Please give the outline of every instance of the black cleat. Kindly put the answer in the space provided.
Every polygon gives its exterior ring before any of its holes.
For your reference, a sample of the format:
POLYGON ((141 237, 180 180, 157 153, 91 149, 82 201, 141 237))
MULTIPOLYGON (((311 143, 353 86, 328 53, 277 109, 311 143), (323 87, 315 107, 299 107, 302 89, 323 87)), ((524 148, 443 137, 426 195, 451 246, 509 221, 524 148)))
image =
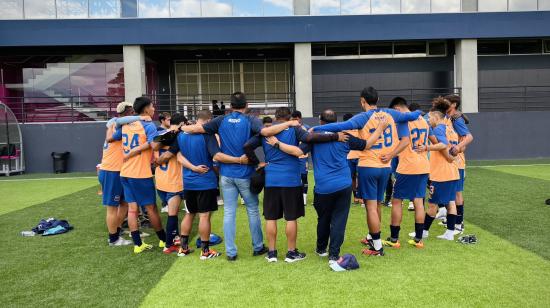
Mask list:
POLYGON ((227 260, 231 262, 233 262, 237 260, 237 255, 233 256, 227 256, 227 260))

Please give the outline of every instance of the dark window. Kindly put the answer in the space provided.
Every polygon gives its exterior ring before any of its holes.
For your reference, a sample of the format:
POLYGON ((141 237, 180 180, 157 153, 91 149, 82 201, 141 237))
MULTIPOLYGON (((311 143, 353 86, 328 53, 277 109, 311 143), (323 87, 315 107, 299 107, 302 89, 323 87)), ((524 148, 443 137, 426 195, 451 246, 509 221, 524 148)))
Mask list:
POLYGON ((358 55, 359 53, 358 48, 359 44, 327 44, 326 47, 326 56, 341 56, 358 55))
POLYGON ((360 45, 360 54, 363 55, 392 55, 393 51, 392 44, 391 42, 381 42, 379 43, 364 43, 360 45))
POLYGON ((325 56, 325 44, 312 44, 312 56, 325 56))
POLYGON ((409 42, 403 43, 399 42, 394 44, 394 54, 426 54, 426 42, 409 42))
POLYGON ((429 42, 429 55, 446 55, 446 46, 445 42, 429 42))
POLYGON ((544 53, 550 53, 550 40, 545 40, 544 43, 544 53))
POLYGON ((137 0, 121 0, 121 17, 137 17, 138 13, 137 7, 137 0))
POLYGON ((502 55, 509 54, 509 48, 508 41, 506 40, 490 40, 488 41, 478 41, 478 54, 481 55, 502 55))
POLYGON ((540 40, 535 39, 532 39, 528 40, 511 40, 510 43, 510 53, 513 54, 540 54, 542 51, 542 41, 540 40))

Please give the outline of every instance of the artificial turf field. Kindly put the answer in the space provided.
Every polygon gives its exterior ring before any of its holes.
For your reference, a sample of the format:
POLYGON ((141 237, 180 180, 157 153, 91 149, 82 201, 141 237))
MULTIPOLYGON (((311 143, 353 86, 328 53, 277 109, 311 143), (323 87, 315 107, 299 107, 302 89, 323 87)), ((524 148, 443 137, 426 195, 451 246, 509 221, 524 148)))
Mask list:
MULTIPOLYGON (((314 255, 316 215, 309 200, 306 217, 299 221, 298 248, 309 254, 303 262, 269 264, 261 257, 252 257, 246 214, 241 206, 238 213, 237 244, 239 248, 239 260, 233 263, 226 261, 225 256, 201 262, 197 252, 184 258, 162 255, 160 248, 135 256, 129 247, 107 247, 104 220, 104 210, 100 205, 97 180, 91 174, 27 175, 0 179, 0 302, 2 307, 23 306, 117 307, 232 306, 236 307, 251 306, 405 306, 550 307, 550 207, 543 204, 550 196, 550 160, 533 161, 481 162, 467 169, 465 200, 466 234, 477 234, 479 244, 470 246, 431 238, 444 232, 435 222, 424 250, 418 250, 405 245, 399 250, 386 249, 386 257, 367 257, 360 254, 362 247, 358 240, 367 233, 364 209, 355 205, 351 210, 342 253, 354 253, 358 258, 361 268, 352 272, 335 273, 328 268, 327 260, 314 255), (29 229, 41 219, 51 216, 68 220, 76 227, 73 231, 59 236, 26 238, 19 235, 20 231, 29 229)), ((413 230, 413 214, 406 212, 400 238, 404 244, 408 232, 413 230)), ((213 232, 222 235, 222 208, 213 216, 213 232)), ((389 208, 383 208, 383 238, 389 234, 389 208)), ((286 247, 283 229, 280 223, 278 248, 281 253, 286 247)), ((154 235, 144 239, 149 243, 158 243, 154 235)), ((224 252, 223 244, 214 248, 224 252)))

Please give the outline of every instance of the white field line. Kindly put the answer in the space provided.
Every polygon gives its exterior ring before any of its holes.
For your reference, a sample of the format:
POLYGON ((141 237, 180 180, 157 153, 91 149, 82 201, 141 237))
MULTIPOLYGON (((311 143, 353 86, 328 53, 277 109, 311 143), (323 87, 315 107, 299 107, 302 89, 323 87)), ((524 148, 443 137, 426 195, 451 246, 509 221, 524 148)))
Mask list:
POLYGON ((510 164, 512 165, 496 165, 478 166, 467 166, 467 168, 489 168, 506 167, 523 167, 542 166, 550 166, 550 164, 520 164, 514 165, 510 164))
POLYGON ((31 181, 50 180, 59 180, 78 179, 97 179, 97 177, 64 177, 60 178, 45 178, 25 179, 9 179, 3 180, 5 179, 0 180, 0 184, 2 182, 12 182, 31 181))

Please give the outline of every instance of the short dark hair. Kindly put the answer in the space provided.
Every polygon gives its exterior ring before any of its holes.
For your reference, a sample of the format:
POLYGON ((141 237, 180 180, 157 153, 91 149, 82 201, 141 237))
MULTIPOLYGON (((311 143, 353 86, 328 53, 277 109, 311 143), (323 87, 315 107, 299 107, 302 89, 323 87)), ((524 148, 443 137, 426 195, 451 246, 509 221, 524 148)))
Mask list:
POLYGON ((242 109, 246 107, 247 103, 246 97, 244 93, 239 91, 235 92, 231 95, 231 107, 234 109, 242 109))
POLYGON ((302 113, 300 111, 296 110, 293 113, 292 111, 291 117, 293 118, 297 118, 302 119, 302 113))
POLYGON ((372 106, 377 105, 379 98, 378 93, 376 89, 372 87, 365 87, 361 92, 360 96, 365 99, 365 100, 368 104, 372 106))
POLYGON ((176 113, 170 117, 170 125, 178 125, 182 123, 186 124, 188 123, 188 119, 182 114, 180 113, 176 113))
POLYGON ((168 118, 171 118, 171 116, 169 112, 163 112, 159 114, 159 121, 161 122, 168 118))
POLYGON ((211 119, 212 117, 212 113, 208 110, 202 110, 198 112, 197 117, 197 118, 205 121, 211 119))
POLYGON ((442 113, 442 114, 446 114, 448 110, 450 107, 450 102, 443 97, 440 96, 432 100, 432 107, 430 111, 438 111, 442 113))
POLYGON ((446 95, 445 98, 447 100, 451 103, 449 104, 456 104, 456 108, 458 109, 460 107, 461 103, 461 99, 459 95, 453 94, 449 94, 451 95, 446 95))
POLYGON ((421 106, 417 103, 411 103, 409 106, 409 110, 412 112, 417 110, 421 110, 421 106))
POLYGON ((271 117, 267 116, 265 117, 263 117, 262 122, 263 124, 272 123, 273 121, 273 119, 271 117))
POLYGON ((327 109, 323 111, 320 116, 320 120, 327 123, 332 123, 337 122, 337 116, 335 112, 334 111, 330 109, 327 109))
POLYGON ((275 119, 278 120, 278 119, 289 120, 291 115, 291 112, 289 108, 287 107, 280 107, 276 109, 275 114, 275 119))
POLYGON ((151 100, 147 97, 143 96, 136 98, 133 105, 133 108, 136 113, 137 114, 141 114, 146 107, 152 104, 151 100))
POLYGON ((407 103, 406 99, 405 99, 401 97, 394 97, 390 103, 389 108, 394 109, 396 106, 407 107, 407 103))
POLYGON ((352 118, 354 115, 350 113, 346 113, 345 115, 344 113, 343 120, 344 121, 346 121, 352 118))

